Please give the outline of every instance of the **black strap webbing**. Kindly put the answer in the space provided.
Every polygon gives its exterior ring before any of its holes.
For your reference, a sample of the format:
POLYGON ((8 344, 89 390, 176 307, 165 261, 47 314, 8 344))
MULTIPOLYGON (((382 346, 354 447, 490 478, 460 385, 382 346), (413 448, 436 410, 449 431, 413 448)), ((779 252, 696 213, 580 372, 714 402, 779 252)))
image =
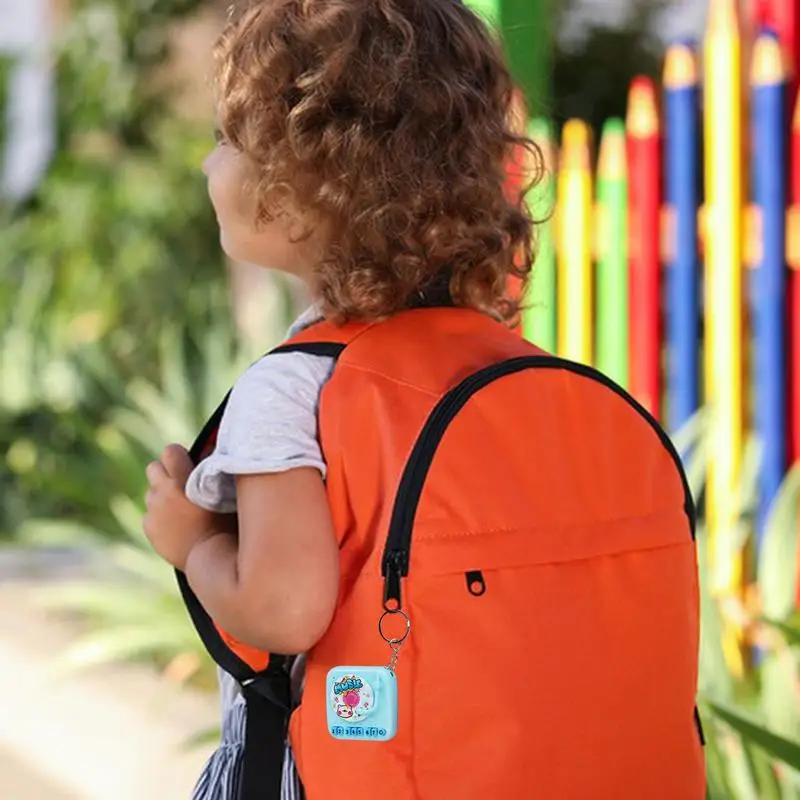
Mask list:
POLYGON ((243 686, 243 693, 246 703, 245 739, 243 757, 243 772, 239 800, 281 800, 284 750, 288 719, 288 711, 272 702, 259 692, 255 685, 251 684, 243 686))
MULTIPOLYGON (((214 623, 192 590, 185 575, 176 570, 178 584, 191 618, 206 648, 216 663, 240 683, 246 706, 245 738, 241 781, 238 800, 281 800, 284 754, 292 703, 289 673, 294 657, 272 654, 267 670, 257 673, 231 650, 221 636, 214 623)), ((229 392, 208 421, 190 449, 190 457, 195 464, 199 463, 212 446, 230 396, 229 392)), ((337 358, 345 348, 344 344, 328 342, 281 345, 271 353, 299 351, 315 355, 337 358)))

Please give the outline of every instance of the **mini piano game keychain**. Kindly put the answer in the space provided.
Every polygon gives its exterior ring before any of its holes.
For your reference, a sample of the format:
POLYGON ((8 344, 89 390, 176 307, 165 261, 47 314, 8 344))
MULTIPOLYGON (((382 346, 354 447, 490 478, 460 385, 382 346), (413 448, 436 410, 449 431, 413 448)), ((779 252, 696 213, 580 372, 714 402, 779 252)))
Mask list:
POLYGON ((402 610, 387 611, 381 616, 378 626, 379 633, 392 652, 387 666, 337 667, 330 670, 327 677, 327 722, 329 732, 335 739, 373 741, 389 741, 396 735, 398 723, 398 693, 395 671, 401 648, 409 636, 411 628, 410 619, 402 610), (393 638, 386 635, 384 628, 387 617, 398 616, 404 621, 405 627, 400 638, 393 638))

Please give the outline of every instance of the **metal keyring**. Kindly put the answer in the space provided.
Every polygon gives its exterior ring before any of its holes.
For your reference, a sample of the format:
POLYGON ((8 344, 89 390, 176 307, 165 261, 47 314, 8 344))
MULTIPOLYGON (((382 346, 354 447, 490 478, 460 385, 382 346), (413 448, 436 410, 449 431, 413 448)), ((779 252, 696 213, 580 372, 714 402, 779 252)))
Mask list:
POLYGON ((398 646, 405 642, 410 633, 411 625, 409 617, 401 610, 385 611, 379 621, 378 628, 380 636, 385 642, 391 646, 398 646), (405 620, 406 624, 405 632, 401 638, 391 638, 387 637, 383 630, 384 621, 386 617, 399 615, 405 620))

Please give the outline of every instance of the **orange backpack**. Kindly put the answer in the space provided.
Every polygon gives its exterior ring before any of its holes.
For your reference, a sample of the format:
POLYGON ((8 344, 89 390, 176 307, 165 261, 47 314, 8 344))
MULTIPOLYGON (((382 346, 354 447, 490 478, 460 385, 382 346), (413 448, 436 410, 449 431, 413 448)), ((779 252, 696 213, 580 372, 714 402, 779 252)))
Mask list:
MULTIPOLYGON (((328 468, 327 489, 342 556, 338 609, 328 633, 308 655, 302 703, 292 709, 287 670, 293 659, 252 650, 216 628, 179 574, 188 608, 212 656, 241 683, 249 706, 242 800, 279 800, 283 746, 287 730, 308 800, 534 800, 704 800, 705 784, 702 732, 696 706, 699 625, 694 506, 678 453, 658 423, 628 394, 594 369, 550 356, 484 315, 462 308, 408 310, 378 324, 314 325, 279 348, 333 355, 338 363, 320 399, 319 435, 328 468), (391 652, 377 630, 383 611, 400 607, 412 624, 396 668, 400 728, 387 742, 342 741, 329 735, 325 676, 338 665, 387 665, 391 652)), ((199 459, 212 448, 224 401, 196 443, 192 454, 199 459)))

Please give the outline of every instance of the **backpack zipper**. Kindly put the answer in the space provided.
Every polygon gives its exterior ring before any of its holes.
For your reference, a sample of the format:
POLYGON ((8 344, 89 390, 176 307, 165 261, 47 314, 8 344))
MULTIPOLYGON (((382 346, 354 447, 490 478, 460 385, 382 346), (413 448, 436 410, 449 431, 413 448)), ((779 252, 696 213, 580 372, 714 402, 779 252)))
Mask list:
MULTIPOLYGON (((384 579, 384 607, 386 611, 402 610, 402 579, 408 576, 414 521, 425 481, 437 449, 450 423, 473 395, 497 379, 531 368, 564 369, 591 379, 607 387, 624 400, 648 422, 673 460, 684 487, 684 509, 689 521, 692 540, 696 537, 697 512, 682 461, 672 441, 653 416, 634 398, 609 378, 591 367, 548 355, 516 357, 484 368, 469 376, 442 397, 432 411, 416 441, 401 478, 395 500, 382 562, 382 575, 384 579)), ((705 746, 705 738, 699 711, 695 705, 693 712, 695 727, 701 746, 705 746)))
POLYGON ((474 394, 499 379, 527 369, 539 368, 564 369, 596 381, 608 388, 624 400, 649 423, 672 458, 680 475, 685 495, 684 509, 689 520, 693 541, 696 533, 696 510, 683 464, 673 443, 652 415, 636 400, 608 377, 590 367, 553 356, 545 355, 516 357, 486 367, 470 375, 440 398, 424 425, 416 441, 403 472, 396 495, 382 561, 382 576, 384 580, 384 607, 388 612, 402 609, 402 579, 408 576, 414 522, 425 481, 439 445, 449 425, 474 394))

